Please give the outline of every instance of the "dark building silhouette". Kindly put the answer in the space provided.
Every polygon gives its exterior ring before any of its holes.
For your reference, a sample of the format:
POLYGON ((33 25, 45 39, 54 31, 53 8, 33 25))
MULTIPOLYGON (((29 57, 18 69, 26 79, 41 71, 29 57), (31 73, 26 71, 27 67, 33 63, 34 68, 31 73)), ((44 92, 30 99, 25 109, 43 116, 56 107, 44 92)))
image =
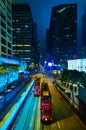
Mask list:
POLYGON ((77 47, 77 4, 61 4, 63 5, 56 6, 52 8, 50 23, 49 30, 49 36, 47 36, 47 38, 50 37, 47 41, 47 48, 50 47, 51 49, 50 59, 53 59, 56 64, 61 63, 63 63, 69 59, 73 59, 77 57, 77 51, 76 53, 77 47))
POLYGON ((46 54, 47 58, 46 60, 51 60, 48 58, 52 57, 51 51, 52 52, 51 44, 49 43, 51 43, 50 40, 50 31, 51 30, 47 29, 46 34, 46 48, 47 56, 46 54))
POLYGON ((36 23, 34 23, 32 15, 31 10, 28 4, 24 4, 25 3, 21 4, 13 4, 12 7, 12 21, 13 25, 12 23, 13 27, 13 54, 14 56, 19 58, 25 61, 29 64, 37 62, 38 64, 37 58, 38 60, 38 45, 37 32, 36 23))
POLYGON ((82 21, 82 58, 86 58, 86 6, 85 9, 85 13, 83 14, 82 21))
POLYGON ((32 40, 33 38, 32 44, 34 51, 33 55, 33 59, 35 59, 35 63, 37 63, 38 65, 40 58, 40 44, 38 38, 37 29, 37 25, 38 24, 34 23, 33 30, 33 35, 31 36, 33 36, 32 40))

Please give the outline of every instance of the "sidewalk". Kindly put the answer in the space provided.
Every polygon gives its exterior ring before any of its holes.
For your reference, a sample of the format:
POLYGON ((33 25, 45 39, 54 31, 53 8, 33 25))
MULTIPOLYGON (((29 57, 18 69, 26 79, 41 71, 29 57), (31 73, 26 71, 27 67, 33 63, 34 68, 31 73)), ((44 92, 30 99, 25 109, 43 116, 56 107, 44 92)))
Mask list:
MULTIPOLYGON (((6 100, 5 105, 4 102, 4 98, 1 103, 1 99, 0 102, 1 104, 0 105, 4 105, 4 106, 1 107, 4 108, 0 110, 0 122, 2 120, 5 115, 9 110, 11 107, 16 101, 19 97, 22 92, 22 90, 23 92, 25 88, 22 86, 25 86, 26 83, 22 83, 21 80, 22 79, 19 79, 14 82, 10 84, 9 83, 8 89, 9 91, 10 87, 14 86, 16 87, 12 89, 14 89, 18 88, 19 85, 20 87, 20 82, 22 84, 21 87, 22 88, 21 91, 20 91, 17 93, 11 98, 12 93, 9 95, 8 96, 10 96, 10 100, 8 103, 6 100)), ((4 92, 0 93, 0 96, 4 96, 3 93, 4 92)), ((5 95, 6 96, 7 98, 7 95, 5 95)), ((8 94, 7 92, 6 94, 8 94)))
POLYGON ((66 102, 68 102, 70 105, 74 110, 82 121, 86 126, 86 104, 82 103, 82 102, 79 98, 77 90, 76 92, 72 91, 68 88, 66 88, 61 85, 60 86, 57 82, 55 83, 54 84, 57 89, 58 91, 59 89, 59 91, 64 98, 65 98, 66 102))
MULTIPOLYGON (((7 88, 4 89, 9 89, 10 87, 15 86, 15 87, 23 80, 21 79, 17 79, 17 80, 13 82, 8 84, 7 87, 7 88)), ((0 92, 0 95, 4 94, 3 93, 3 92, 4 91, 0 92)))

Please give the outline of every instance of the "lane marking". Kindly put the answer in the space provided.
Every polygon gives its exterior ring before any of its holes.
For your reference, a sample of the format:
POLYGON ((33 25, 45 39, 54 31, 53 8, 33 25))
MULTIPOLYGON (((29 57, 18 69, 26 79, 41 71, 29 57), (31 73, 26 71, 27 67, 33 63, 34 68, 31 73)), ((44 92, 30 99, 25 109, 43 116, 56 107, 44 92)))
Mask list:
POLYGON ((40 98, 39 96, 38 103, 37 114, 38 114, 37 117, 37 130, 40 130, 40 98))
POLYGON ((25 92, 24 92, 20 95, 23 96, 24 96, 25 92))
POLYGON ((60 123, 58 121, 57 123, 59 130, 61 127, 60 128, 60 123))
POLYGON ((9 116, 16 105, 15 103, 8 112, 4 117, 2 120, 1 122, 0 120, 0 127, 2 127, 2 126, 9 116))

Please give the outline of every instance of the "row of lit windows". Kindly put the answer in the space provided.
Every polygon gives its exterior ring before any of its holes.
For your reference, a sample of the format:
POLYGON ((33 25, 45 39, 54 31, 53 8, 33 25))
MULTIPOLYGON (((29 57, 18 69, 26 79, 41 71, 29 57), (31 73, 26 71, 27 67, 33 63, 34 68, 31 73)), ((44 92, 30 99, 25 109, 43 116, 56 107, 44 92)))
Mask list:
MULTIPOLYGON (((12 30, 16 30, 20 31, 22 28, 12 28, 12 30)), ((28 25, 24 25, 25 29, 26 28, 30 27, 28 25)))
POLYGON ((32 58, 22 58, 20 59, 30 60, 32 58))
POLYGON ((31 52, 31 50, 20 50, 16 49, 18 50, 13 50, 13 52, 17 52, 15 51, 20 52, 31 52))
POLYGON ((22 33, 26 32, 27 35, 31 33, 30 32, 29 30, 24 30, 22 31, 18 30, 14 32, 17 33, 16 35, 20 34, 19 35, 22 33))
POLYGON ((12 22, 15 23, 21 22, 22 19, 24 21, 30 23, 32 22, 28 19, 23 18, 21 19, 13 19, 12 22))
POLYGON ((12 20, 12 22, 19 22, 19 20, 17 18, 16 20, 12 20))
POLYGON ((28 44, 14 44, 11 46, 21 46, 22 47, 27 46, 27 47, 32 45, 28 44))

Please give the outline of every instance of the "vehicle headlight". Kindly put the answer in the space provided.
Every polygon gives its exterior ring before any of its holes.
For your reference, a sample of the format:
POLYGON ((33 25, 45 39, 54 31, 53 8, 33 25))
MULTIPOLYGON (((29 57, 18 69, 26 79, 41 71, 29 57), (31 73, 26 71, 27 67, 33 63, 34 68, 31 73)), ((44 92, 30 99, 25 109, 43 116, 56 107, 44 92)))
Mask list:
POLYGON ((47 117, 45 120, 47 121, 47 117))

